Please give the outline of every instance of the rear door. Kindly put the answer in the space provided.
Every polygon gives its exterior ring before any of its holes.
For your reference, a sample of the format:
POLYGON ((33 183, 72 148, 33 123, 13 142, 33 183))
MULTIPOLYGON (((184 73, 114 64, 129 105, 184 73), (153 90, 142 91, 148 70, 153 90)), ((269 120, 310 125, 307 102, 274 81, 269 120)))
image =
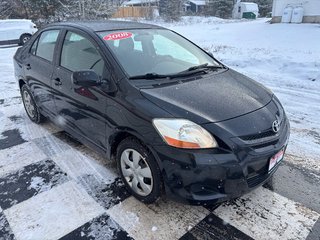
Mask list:
POLYGON ((85 87, 74 85, 72 81, 72 74, 74 71, 87 70, 94 70, 101 78, 108 78, 108 73, 106 69, 104 61, 97 46, 91 38, 83 32, 75 30, 70 30, 65 33, 60 52, 60 60, 53 75, 53 87, 55 91, 55 104, 59 118, 59 122, 66 126, 78 134, 88 140, 101 147, 105 146, 106 126, 105 120, 106 104, 106 95, 100 87, 85 87))
POLYGON ((27 82, 35 98, 36 103, 44 114, 50 116, 55 115, 54 105, 52 93, 51 88, 51 80, 53 72, 54 66, 54 57, 56 50, 58 38, 60 31, 59 29, 54 29, 50 30, 46 30, 41 33, 33 43, 28 55, 24 62, 24 69, 27 82))

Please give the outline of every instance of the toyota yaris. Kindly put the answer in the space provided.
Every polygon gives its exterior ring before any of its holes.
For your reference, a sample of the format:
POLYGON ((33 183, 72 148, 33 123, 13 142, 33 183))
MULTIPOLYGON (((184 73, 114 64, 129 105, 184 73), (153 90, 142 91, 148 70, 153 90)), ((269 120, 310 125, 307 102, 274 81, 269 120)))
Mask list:
POLYGON ((125 185, 136 198, 146 203, 152 203, 163 194, 194 204, 221 202, 241 195, 267 182, 277 169, 284 156, 289 136, 289 123, 283 108, 279 101, 272 92, 253 80, 227 67, 196 45, 175 32, 158 26, 127 22, 106 21, 97 22, 60 23, 49 25, 36 33, 26 45, 18 49, 14 57, 15 76, 19 84, 23 101, 27 114, 32 121, 38 123, 47 118, 90 147, 95 149, 106 157, 117 161, 119 172, 125 185))

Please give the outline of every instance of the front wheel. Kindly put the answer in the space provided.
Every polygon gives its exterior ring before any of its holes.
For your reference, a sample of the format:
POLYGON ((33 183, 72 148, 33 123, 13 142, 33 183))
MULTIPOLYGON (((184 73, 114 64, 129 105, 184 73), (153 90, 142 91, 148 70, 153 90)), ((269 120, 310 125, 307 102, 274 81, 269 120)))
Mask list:
POLYGON ((24 106, 25 109, 30 120, 36 123, 40 123, 44 120, 44 116, 40 113, 39 109, 35 103, 34 99, 30 91, 26 85, 23 85, 21 89, 21 93, 24 106))
POLYGON ((27 41, 29 41, 32 35, 30 34, 22 34, 19 40, 19 45, 23 46, 27 41))
POLYGON ((155 159, 148 149, 140 143, 137 139, 133 138, 127 138, 119 144, 117 154, 117 158, 118 168, 122 179, 126 186, 129 190, 133 196, 134 196, 139 200, 145 203, 153 203, 161 196, 161 192, 162 184, 160 170, 157 164, 155 159))

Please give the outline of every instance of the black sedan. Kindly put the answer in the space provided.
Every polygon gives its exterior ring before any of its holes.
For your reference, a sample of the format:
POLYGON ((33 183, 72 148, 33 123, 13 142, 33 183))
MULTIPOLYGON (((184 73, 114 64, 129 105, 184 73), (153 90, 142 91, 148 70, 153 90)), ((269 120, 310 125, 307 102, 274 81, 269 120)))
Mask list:
POLYGON ((34 122, 39 123, 45 119, 49 119, 79 140, 103 154, 107 158, 117 161, 119 172, 125 185, 136 198, 146 203, 155 202, 163 193, 192 204, 215 203, 237 197, 267 182, 276 170, 284 156, 289 136, 289 123, 283 108, 276 96, 266 88, 249 78, 225 66, 211 55, 175 32, 158 26, 129 22, 106 21, 102 22, 87 22, 51 24, 36 33, 26 45, 18 49, 14 57, 15 75, 19 85, 24 105, 28 116, 34 122))

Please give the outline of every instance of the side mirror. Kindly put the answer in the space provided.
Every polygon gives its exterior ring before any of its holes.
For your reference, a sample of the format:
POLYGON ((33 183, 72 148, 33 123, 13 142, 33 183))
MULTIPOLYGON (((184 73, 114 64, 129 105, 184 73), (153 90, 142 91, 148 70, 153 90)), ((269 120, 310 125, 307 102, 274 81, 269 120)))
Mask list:
POLYGON ((97 73, 92 70, 82 70, 84 71, 79 71, 73 72, 72 77, 72 82, 76 85, 82 86, 85 87, 96 86, 101 85, 101 81, 100 78, 97 73))

